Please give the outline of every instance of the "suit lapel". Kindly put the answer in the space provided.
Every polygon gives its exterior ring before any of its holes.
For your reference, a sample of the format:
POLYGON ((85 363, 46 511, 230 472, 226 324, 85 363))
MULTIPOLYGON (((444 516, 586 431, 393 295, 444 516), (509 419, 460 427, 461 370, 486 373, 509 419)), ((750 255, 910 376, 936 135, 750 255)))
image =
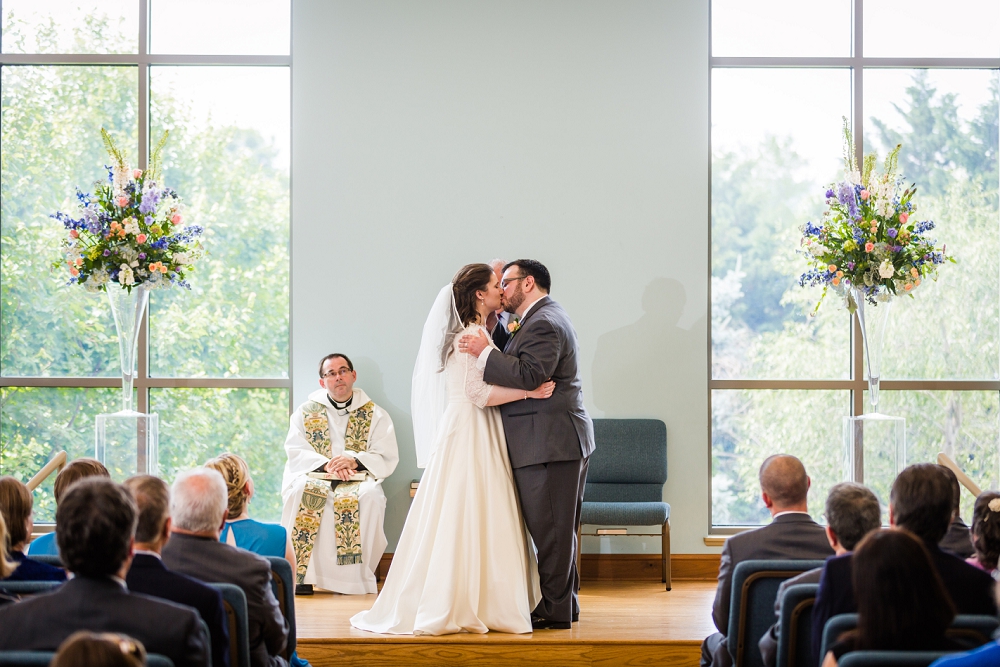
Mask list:
POLYGON ((525 317, 518 321, 520 325, 517 331, 513 332, 508 339, 504 349, 504 353, 509 353, 514 347, 517 335, 525 325, 527 321, 531 319, 537 312, 553 303, 550 297, 546 295, 537 301, 525 317))

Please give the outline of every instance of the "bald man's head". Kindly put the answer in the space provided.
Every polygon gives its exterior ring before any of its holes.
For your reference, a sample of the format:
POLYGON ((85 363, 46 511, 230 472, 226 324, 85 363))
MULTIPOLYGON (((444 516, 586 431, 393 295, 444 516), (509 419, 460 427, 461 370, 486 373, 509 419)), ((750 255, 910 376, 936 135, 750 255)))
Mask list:
POLYGON ((759 479, 762 491, 770 500, 769 508, 773 511, 781 511, 786 508, 805 506, 810 482, 805 469, 800 460, 793 456, 787 455, 773 455, 764 461, 759 472, 759 479))

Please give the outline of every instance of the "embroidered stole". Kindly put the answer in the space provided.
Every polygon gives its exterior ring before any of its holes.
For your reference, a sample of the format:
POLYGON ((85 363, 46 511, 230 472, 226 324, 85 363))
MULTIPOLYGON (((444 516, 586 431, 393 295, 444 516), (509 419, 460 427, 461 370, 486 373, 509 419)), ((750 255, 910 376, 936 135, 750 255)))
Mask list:
MULTIPOLYGON (((297 583, 303 583, 329 494, 332 493, 338 565, 357 564, 362 563, 358 498, 361 482, 338 482, 331 491, 329 482, 310 479, 306 483, 291 535, 297 563, 297 583)), ((325 405, 310 400, 302 407, 306 439, 316 452, 328 458, 332 458, 329 424, 325 405)), ((371 400, 350 414, 345 435, 345 450, 356 452, 366 452, 371 428, 374 404, 371 400)))

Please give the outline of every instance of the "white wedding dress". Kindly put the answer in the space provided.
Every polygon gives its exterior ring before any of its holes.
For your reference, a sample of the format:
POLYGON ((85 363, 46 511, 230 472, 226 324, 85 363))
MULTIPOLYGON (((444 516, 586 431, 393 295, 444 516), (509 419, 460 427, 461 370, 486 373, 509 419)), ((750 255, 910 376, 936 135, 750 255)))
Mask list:
MULTIPOLYGON (((459 334, 452 344, 453 350, 446 363, 447 404, 436 430, 435 446, 410 509, 383 588, 372 608, 351 618, 353 627, 377 633, 435 635, 463 632, 484 633, 490 630, 512 633, 531 633, 530 614, 541 598, 534 552, 526 533, 514 485, 500 413, 497 407, 485 407, 492 386, 483 382, 483 372, 476 367, 476 357, 456 351, 459 334)), ((476 334, 484 328, 472 325, 461 332, 476 334)))

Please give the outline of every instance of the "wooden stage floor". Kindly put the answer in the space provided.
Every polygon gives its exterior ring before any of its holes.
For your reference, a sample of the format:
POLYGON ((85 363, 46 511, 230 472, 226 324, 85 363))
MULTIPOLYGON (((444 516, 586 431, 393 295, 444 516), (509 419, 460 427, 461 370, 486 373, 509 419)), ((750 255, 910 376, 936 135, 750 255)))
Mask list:
POLYGON ((484 635, 461 634, 438 637, 379 635, 350 628, 349 617, 370 607, 376 596, 348 596, 318 592, 313 597, 296 597, 298 653, 317 667, 359 665, 523 665, 539 666, 644 665, 697 666, 701 640, 715 630, 711 617, 716 582, 676 581, 668 593, 660 583, 631 581, 585 581, 580 593, 581 617, 571 630, 546 630, 527 635, 492 633, 484 635))

